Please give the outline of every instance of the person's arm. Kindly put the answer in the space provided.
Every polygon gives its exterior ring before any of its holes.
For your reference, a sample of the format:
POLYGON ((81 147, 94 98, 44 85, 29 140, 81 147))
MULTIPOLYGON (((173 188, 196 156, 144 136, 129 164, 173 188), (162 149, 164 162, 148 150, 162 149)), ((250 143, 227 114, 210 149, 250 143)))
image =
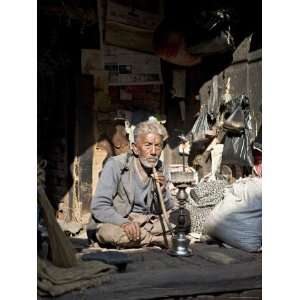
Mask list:
POLYGON ((119 225, 123 224, 128 223, 128 219, 123 217, 114 209, 113 204, 113 197, 116 195, 118 183, 120 179, 119 169, 115 162, 111 157, 106 163, 101 173, 101 175, 98 181, 95 193, 91 203, 91 211, 94 218, 100 222, 105 223, 109 223, 119 225))
POLYGON ((174 201, 171 195, 171 193, 168 187, 166 174, 162 172, 157 172, 157 176, 156 176, 155 180, 157 180, 160 186, 166 209, 167 210, 168 210, 174 207, 174 201))

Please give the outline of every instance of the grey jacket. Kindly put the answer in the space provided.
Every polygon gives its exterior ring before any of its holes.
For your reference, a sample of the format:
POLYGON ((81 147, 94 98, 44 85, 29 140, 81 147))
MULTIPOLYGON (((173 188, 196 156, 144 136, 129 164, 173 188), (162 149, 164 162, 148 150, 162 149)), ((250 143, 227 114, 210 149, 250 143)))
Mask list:
MULTIPOLYGON (((110 158, 110 160, 113 160, 113 165, 116 171, 113 173, 112 184, 118 182, 117 187, 103 186, 103 181, 98 183, 94 198, 92 200, 91 206, 92 216, 95 222, 103 222, 103 214, 105 218, 104 222, 109 222, 120 225, 129 221, 126 218, 132 210, 134 205, 134 188, 133 184, 134 168, 133 161, 134 157, 128 153, 110 158), (114 195, 106 194, 102 192, 106 189, 116 191, 114 195)), ((167 210, 173 206, 171 199, 166 199, 165 201, 167 210)), ((157 170, 162 170, 162 162, 158 161, 157 170)))

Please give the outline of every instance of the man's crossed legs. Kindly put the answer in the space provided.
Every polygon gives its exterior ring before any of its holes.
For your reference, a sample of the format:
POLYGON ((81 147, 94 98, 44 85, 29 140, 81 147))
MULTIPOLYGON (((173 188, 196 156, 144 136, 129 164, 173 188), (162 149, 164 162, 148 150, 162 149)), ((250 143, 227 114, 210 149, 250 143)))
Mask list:
MULTIPOLYGON (((161 216, 153 215, 146 215, 139 213, 131 213, 128 217, 129 221, 138 223, 140 227, 141 232, 140 239, 136 241, 130 240, 127 235, 122 228, 118 225, 111 224, 107 223, 102 223, 98 224, 97 229, 96 236, 98 241, 100 245, 108 245, 114 246, 118 248, 130 248, 141 247, 154 246, 167 247, 166 242, 170 245, 171 238, 171 234, 167 225, 161 216), (162 222, 164 228, 162 228, 162 222)), ((173 224, 170 225, 174 228, 176 226, 173 224)), ((169 212, 168 217, 169 219, 169 212)))

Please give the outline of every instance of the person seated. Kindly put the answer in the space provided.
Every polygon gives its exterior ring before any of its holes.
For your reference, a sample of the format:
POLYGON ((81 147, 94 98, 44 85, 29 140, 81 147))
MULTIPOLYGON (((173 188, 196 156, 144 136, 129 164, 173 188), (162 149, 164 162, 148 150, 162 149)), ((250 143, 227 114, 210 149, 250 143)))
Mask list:
POLYGON ((97 227, 95 236, 99 244, 105 246, 113 246, 119 248, 144 247, 154 245, 164 247, 171 236, 169 228, 161 216, 161 208, 159 204, 159 200, 154 180, 157 180, 160 186, 168 216, 174 205, 171 194, 166 185, 166 178, 164 174, 164 167, 162 161, 159 159, 162 151, 164 138, 166 134, 165 128, 156 121, 145 121, 137 125, 134 130, 134 141, 131 146, 131 150, 127 153, 112 157, 108 159, 104 166, 97 184, 95 194, 91 202, 91 207, 92 221, 97 223, 97 227), (155 177, 153 173, 153 168, 157 170, 155 177))

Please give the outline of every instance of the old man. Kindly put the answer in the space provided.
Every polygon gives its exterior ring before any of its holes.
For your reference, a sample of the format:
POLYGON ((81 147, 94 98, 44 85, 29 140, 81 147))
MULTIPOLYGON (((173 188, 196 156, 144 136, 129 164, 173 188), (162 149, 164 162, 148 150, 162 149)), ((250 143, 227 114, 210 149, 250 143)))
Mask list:
POLYGON ((160 215, 161 209, 158 199, 158 194, 156 189, 154 180, 158 181, 162 192, 166 209, 169 213, 174 204, 166 185, 166 179, 164 175, 164 168, 160 157, 166 132, 165 128, 155 121, 145 121, 137 125, 134 131, 134 141, 131 146, 132 150, 128 153, 113 157, 108 159, 103 169, 97 185, 95 194, 92 200, 91 207, 93 221, 97 222, 96 238, 100 245, 108 245, 120 248, 141 247, 154 245, 164 247, 170 238, 168 228, 160 215), (157 169, 156 175, 153 174, 153 168, 157 169))

